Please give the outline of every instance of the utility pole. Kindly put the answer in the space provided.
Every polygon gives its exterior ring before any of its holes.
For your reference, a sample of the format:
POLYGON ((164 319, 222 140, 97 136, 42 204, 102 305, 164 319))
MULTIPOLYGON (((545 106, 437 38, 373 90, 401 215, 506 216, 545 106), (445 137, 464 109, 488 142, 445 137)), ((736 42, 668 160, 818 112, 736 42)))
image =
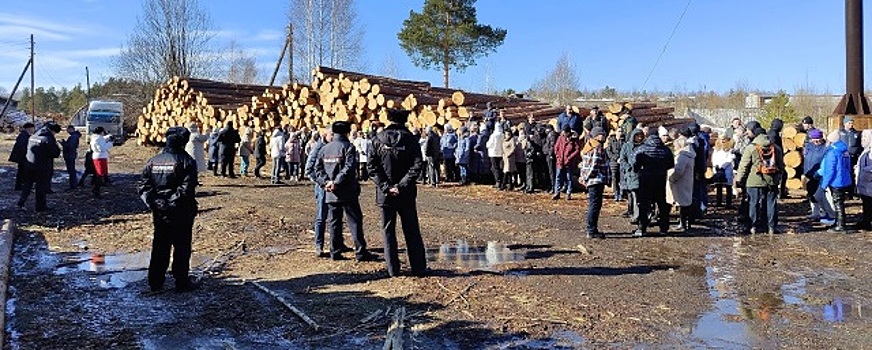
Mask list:
MULTIPOLYGON (((845 0, 845 27, 846 49, 846 92, 841 101, 834 111, 835 116, 839 123, 830 127, 841 126, 841 115, 868 115, 872 112, 868 101, 864 93, 864 73, 863 26, 863 0, 845 0)), ((867 128, 864 122, 859 124, 863 129, 867 128)))
POLYGON ((293 74, 294 68, 293 51, 294 53, 293 44, 293 25, 289 23, 288 28, 288 48, 289 46, 288 53, 288 58, 289 80, 289 84, 292 84, 294 81, 293 74))
POLYGON ((30 36, 30 66, 31 86, 30 103, 31 115, 34 122, 36 117, 35 102, 35 80, 34 69, 35 65, 34 56, 34 36, 32 33, 30 36))
POLYGON ((86 94, 86 100, 90 101, 90 80, 89 69, 86 65, 85 69, 86 73, 86 89, 87 87, 86 94))
POLYGON ((289 42, 290 42, 289 38, 286 38, 286 40, 284 44, 280 55, 273 73, 270 79, 269 85, 271 86, 274 85, 275 80, 281 65, 282 61, 284 58, 285 54, 289 47, 289 42))

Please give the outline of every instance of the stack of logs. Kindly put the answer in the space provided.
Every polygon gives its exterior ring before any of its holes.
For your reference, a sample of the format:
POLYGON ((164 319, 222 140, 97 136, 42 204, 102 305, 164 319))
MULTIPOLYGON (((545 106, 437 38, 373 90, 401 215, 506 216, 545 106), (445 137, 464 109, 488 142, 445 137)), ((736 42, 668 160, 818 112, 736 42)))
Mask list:
POLYGON ((800 129, 794 126, 785 126, 781 132, 783 152, 784 152, 785 175, 787 178, 786 187, 791 190, 799 190, 803 188, 801 177, 803 173, 802 165, 803 167, 802 148, 808 135, 800 129))
MULTIPOLYGON (((157 145, 165 142, 164 131, 171 126, 183 126, 192 121, 200 125, 202 130, 220 127, 229 122, 236 126, 251 125, 256 132, 282 125, 313 128, 323 127, 340 120, 352 122, 352 130, 373 130, 377 124, 387 124, 387 109, 400 108, 412 111, 407 126, 414 128, 451 125, 457 129, 472 118, 480 118, 488 102, 501 109, 507 119, 515 123, 525 121, 531 116, 538 121, 553 121, 564 109, 544 102, 529 99, 472 93, 459 90, 435 87, 426 82, 411 81, 318 67, 313 72, 312 86, 295 83, 279 87, 225 83, 207 80, 175 77, 156 90, 154 99, 143 109, 137 125, 138 142, 143 145, 157 145)), ((657 108, 653 102, 612 103, 602 109, 615 128, 622 122, 623 111, 631 111, 638 121, 652 126, 686 124, 690 119, 675 119, 672 108, 657 108)), ((589 113, 587 108, 574 108, 583 117, 589 113)))

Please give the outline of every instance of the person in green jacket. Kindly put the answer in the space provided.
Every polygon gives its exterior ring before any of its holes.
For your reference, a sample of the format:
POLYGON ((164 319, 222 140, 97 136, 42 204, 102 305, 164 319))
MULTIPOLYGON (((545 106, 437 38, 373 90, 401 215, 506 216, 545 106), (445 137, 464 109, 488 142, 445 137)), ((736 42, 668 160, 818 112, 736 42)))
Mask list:
POLYGON ((781 177, 784 173, 784 167, 782 150, 770 142, 765 130, 757 124, 754 128, 747 128, 753 139, 752 143, 744 148, 738 170, 737 181, 740 191, 746 191, 749 199, 749 216, 750 222, 746 231, 754 235, 757 231, 761 211, 764 207, 767 215, 768 234, 776 234, 777 220, 777 208, 778 188, 781 177))

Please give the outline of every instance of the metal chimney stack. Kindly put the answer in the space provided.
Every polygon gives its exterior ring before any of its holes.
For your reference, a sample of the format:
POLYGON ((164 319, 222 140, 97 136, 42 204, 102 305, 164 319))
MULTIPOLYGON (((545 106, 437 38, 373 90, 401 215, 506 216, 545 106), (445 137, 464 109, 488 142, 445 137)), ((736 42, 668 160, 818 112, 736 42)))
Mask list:
POLYGON ((845 7, 846 45, 846 92, 842 99, 833 112, 840 119, 841 115, 867 115, 871 114, 869 104, 864 93, 864 73, 863 50, 863 0, 845 0, 845 7))

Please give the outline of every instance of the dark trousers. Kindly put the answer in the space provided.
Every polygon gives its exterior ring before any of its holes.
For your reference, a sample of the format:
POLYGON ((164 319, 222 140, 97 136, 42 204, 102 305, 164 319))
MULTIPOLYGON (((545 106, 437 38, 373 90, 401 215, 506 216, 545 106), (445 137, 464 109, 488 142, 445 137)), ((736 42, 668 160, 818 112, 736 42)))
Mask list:
POLYGON ((456 176, 455 158, 445 158, 444 160, 444 164, 445 178, 447 182, 452 182, 456 181, 456 176))
POLYGON ((701 203, 702 204, 706 202, 703 197, 708 196, 705 188, 706 186, 704 179, 704 175, 695 174, 693 185, 692 199, 691 210, 691 214, 692 220, 700 220, 702 217, 701 203))
POLYGON ((500 189, 506 189, 513 190, 514 188, 514 183, 513 178, 514 172, 503 172, 502 175, 502 179, 500 189))
POLYGON ((535 171, 535 162, 529 161, 525 164, 526 186, 526 191, 530 192, 534 190, 539 181, 534 181, 537 177, 535 171))
POLYGON ((778 187, 749 187, 747 190, 749 202, 749 228, 760 228, 762 219, 762 213, 765 211, 767 217, 766 226, 769 229, 775 229, 777 225, 777 200, 779 193, 778 187))
POLYGON ((363 233, 363 214, 359 202, 353 201, 354 202, 334 203, 328 203, 328 220, 330 227, 331 242, 330 247, 330 253, 333 257, 338 256, 343 245, 342 229, 343 225, 343 212, 347 218, 349 228, 355 247, 355 255, 359 258, 366 254, 366 242, 363 233))
POLYGON ((18 163, 17 168, 15 180, 14 190, 22 190, 24 185, 26 174, 25 165, 24 167, 23 163, 18 163))
POLYGON ((48 169, 29 169, 25 168, 23 172, 23 181, 22 189, 18 203, 19 206, 24 206, 25 203, 30 194, 31 190, 35 189, 36 211, 47 210, 46 199, 46 195, 50 189, 51 183, 52 170, 48 169))
POLYGON ((833 208, 835 212, 836 228, 845 229, 847 224, 846 220, 845 201, 847 200, 853 190, 853 186, 851 186, 838 188, 834 187, 829 187, 833 200, 833 208))
POLYGON ((556 159, 554 155, 546 155, 546 162, 549 182, 545 184, 545 188, 553 188, 554 186, 553 182, 555 181, 557 175, 556 164, 556 159))
POLYGON ((226 176, 229 168, 229 176, 235 177, 234 169, 235 149, 234 153, 228 154, 223 154, 221 161, 221 176, 226 176))
POLYGON ((358 179, 362 181, 366 181, 369 179, 367 167, 367 162, 359 162, 358 177, 358 179))
POLYGON ((390 276, 397 276, 400 271, 400 266, 398 254, 398 245, 396 235, 397 214, 402 222, 403 233, 408 255, 410 268, 413 274, 420 275, 426 271, 426 257, 424 244, 421 235, 415 203, 410 203, 409 205, 395 206, 387 206, 381 207, 383 233, 384 251, 387 268, 390 276))
POLYGON ((605 185, 603 184, 589 186, 587 187, 588 195, 588 205, 586 219, 586 232, 589 234, 595 234, 599 233, 598 226, 598 222, 602 206, 603 194, 605 185))
POLYGON ((194 213, 169 215, 153 213, 154 233, 153 244, 148 272, 148 283, 152 290, 161 290, 165 281, 166 271, 170 263, 170 255, 172 247, 172 273, 176 287, 187 287, 190 282, 188 278, 189 267, 192 248, 192 231, 196 210, 194 213))
POLYGON ((732 186, 727 184, 719 183, 714 185, 716 192, 716 201, 715 206, 722 206, 723 203, 727 207, 731 209, 733 201, 733 197, 732 186), (726 192, 726 202, 723 201, 724 197, 724 193, 722 192, 726 192))
POLYGON ((64 158, 66 168, 69 178, 69 188, 75 188, 78 182, 77 180, 76 161, 77 155, 72 155, 64 158))
POLYGON ((503 161, 502 157, 490 157, 491 163, 491 171, 498 187, 505 185, 502 183, 503 173, 503 161))
POLYGON ((666 199, 666 177, 653 177, 650 179, 640 179, 640 189, 645 189, 636 192, 638 204, 638 228, 643 232, 645 232, 650 223, 650 215, 651 211, 655 205, 658 212, 658 225, 661 232, 668 232, 669 224, 669 215, 671 208, 666 199))
POLYGON ((861 195, 860 194, 860 198, 862 202, 862 212, 861 221, 857 224, 858 228, 868 230, 872 225, 872 197, 861 195))
POLYGON ((620 183, 620 164, 610 165, 610 170, 612 175, 611 180, 611 188, 614 194, 614 199, 618 200, 622 199, 622 193, 620 183))
POLYGON ((260 171, 266 164, 266 158, 264 157, 257 157, 255 158, 256 162, 254 172, 255 176, 259 178, 261 175, 260 171))
POLYGON ((627 190, 627 212, 630 217, 632 222, 637 222, 638 218, 638 203, 637 194, 638 190, 627 190))
POLYGON ((439 185, 439 167, 440 165, 438 159, 434 157, 427 157, 427 171, 428 183, 432 185, 439 185))
POLYGON ((527 174, 527 167, 526 162, 522 163, 520 162, 516 162, 516 168, 517 170, 516 175, 517 179, 516 184, 521 187, 525 187, 526 178, 527 174))

